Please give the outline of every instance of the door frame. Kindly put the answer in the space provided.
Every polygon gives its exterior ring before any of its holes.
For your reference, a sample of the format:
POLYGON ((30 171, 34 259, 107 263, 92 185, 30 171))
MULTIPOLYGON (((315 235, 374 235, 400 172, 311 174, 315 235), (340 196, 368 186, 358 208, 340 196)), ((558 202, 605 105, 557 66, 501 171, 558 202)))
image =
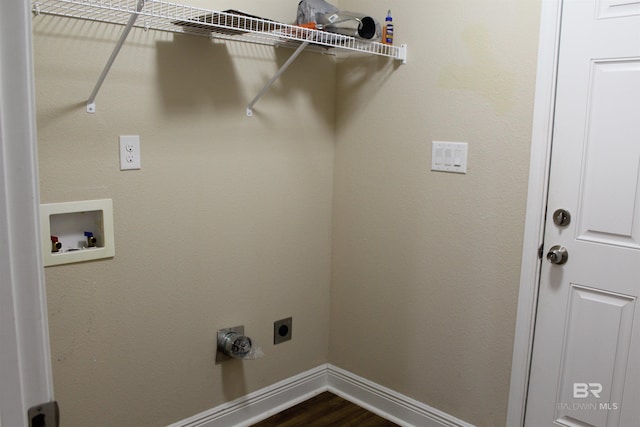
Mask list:
POLYGON ((39 231, 39 197, 32 36, 30 0, 0 1, 0 233, 2 240, 0 247, 0 341, 0 423, 4 426, 27 426, 27 408, 54 400, 43 267, 39 231))
POLYGON ((553 126, 554 121, 562 5, 564 0, 542 0, 539 39, 534 111, 531 144, 529 179, 519 291, 507 417, 506 426, 524 426, 525 413, 530 371, 540 278, 541 260, 539 256, 539 249, 543 243, 550 167, 553 126))

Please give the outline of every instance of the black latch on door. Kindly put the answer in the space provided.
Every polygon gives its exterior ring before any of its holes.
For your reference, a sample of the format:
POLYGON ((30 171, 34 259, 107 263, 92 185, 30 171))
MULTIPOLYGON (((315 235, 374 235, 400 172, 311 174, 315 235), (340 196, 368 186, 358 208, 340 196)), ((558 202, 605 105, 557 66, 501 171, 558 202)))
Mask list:
POLYGON ((50 402, 34 406, 28 410, 29 427, 59 427, 59 408, 56 401, 50 402))

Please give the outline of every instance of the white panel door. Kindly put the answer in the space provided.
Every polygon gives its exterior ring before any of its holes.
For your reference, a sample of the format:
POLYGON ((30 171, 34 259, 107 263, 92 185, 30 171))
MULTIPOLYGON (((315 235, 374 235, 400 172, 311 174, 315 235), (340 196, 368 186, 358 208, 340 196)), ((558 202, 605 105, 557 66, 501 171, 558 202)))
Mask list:
POLYGON ((529 427, 556 426, 587 427, 640 426, 640 310, 637 305, 640 294, 640 0, 565 0, 563 4, 550 182, 545 233, 544 256, 555 244, 564 247, 568 254, 568 261, 562 266, 543 261, 525 425, 529 427), (568 225, 557 225, 552 215, 559 209, 565 209, 572 216, 568 225))

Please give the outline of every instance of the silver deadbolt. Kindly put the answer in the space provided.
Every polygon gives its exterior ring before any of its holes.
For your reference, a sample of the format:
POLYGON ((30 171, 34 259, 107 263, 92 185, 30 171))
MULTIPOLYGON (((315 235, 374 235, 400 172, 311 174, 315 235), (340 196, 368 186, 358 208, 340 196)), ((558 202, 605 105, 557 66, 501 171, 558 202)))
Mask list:
POLYGON ((553 220, 556 226, 563 227, 567 226, 570 224, 571 220, 571 216, 569 212, 567 210, 563 209, 559 209, 554 212, 553 216, 553 220))
POLYGON ((551 264, 561 265, 566 263, 568 259, 568 254, 567 249, 559 245, 551 247, 547 255, 547 259, 551 264))

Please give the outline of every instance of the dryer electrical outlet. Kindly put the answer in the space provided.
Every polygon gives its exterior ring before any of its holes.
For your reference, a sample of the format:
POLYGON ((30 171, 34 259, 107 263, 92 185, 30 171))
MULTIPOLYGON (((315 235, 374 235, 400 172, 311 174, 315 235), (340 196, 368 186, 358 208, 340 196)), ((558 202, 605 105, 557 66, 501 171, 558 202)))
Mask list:
POLYGON ((468 143, 456 142, 452 142, 432 141, 432 171, 439 171, 466 174, 467 170, 467 161, 468 143))
POLYGON ((137 135, 123 135, 119 136, 120 158, 120 170, 137 170, 141 169, 140 141, 140 137, 137 135))
POLYGON ((287 318, 283 319, 274 322, 274 345, 279 344, 283 342, 288 341, 292 339, 292 317, 287 318))

